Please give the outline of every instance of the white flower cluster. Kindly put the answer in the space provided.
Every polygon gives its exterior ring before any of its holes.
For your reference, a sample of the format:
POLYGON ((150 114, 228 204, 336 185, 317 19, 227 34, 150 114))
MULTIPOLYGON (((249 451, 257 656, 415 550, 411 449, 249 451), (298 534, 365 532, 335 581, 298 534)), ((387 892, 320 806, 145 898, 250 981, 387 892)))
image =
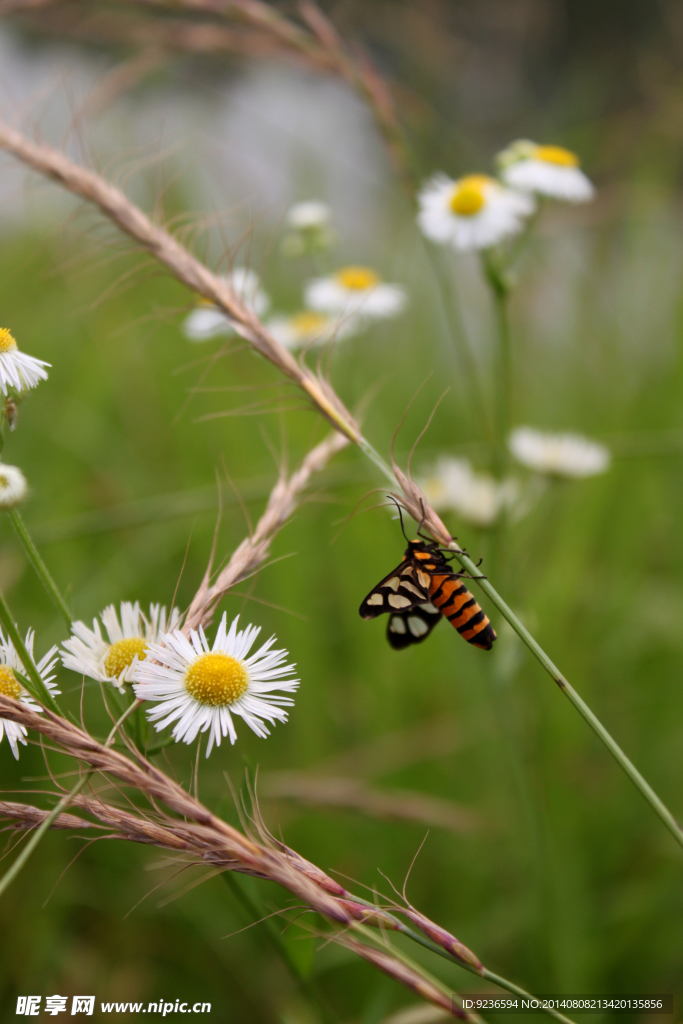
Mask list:
MULTIPOLYGON (((208 732, 207 754, 227 735, 233 744, 237 736, 232 716, 240 716, 259 737, 270 734, 266 722, 287 721, 287 713, 283 708, 293 704, 291 697, 273 695, 273 691, 293 692, 300 682, 293 678, 294 666, 286 664, 287 651, 272 649, 276 637, 271 637, 257 652, 248 655, 261 629, 251 626, 238 631, 238 616, 228 629, 224 613, 211 648, 201 628, 187 637, 177 628, 180 616, 175 608, 168 617, 165 607, 151 604, 148 616, 143 613, 138 603, 121 602, 119 615, 112 604, 99 615, 106 633, 105 637, 96 619, 91 630, 81 620, 72 624, 72 637, 64 642, 60 653, 64 667, 98 681, 111 683, 123 691, 128 683, 138 698, 157 704, 146 712, 158 731, 174 722, 173 739, 192 743, 199 733, 208 732)), ((0 693, 3 687, 0 669, 0 693)))
POLYGON ((577 479, 602 474, 609 468, 611 460, 610 450, 602 445, 579 435, 564 433, 544 433, 529 427, 521 427, 513 431, 508 442, 511 453, 520 464, 542 475, 577 479))
MULTIPOLYGON (((152 703, 146 714, 158 731, 175 722, 172 737, 177 742, 192 743, 200 733, 208 733, 207 755, 227 736, 232 744, 238 738, 232 716, 239 715, 258 737, 269 736, 268 723, 287 722, 288 714, 285 708, 294 704, 292 697, 276 693, 292 694, 300 685, 285 650, 273 650, 274 636, 253 653, 249 654, 261 629, 250 625, 238 631, 238 616, 228 628, 224 613, 211 647, 201 627, 187 638, 178 627, 180 615, 175 609, 168 615, 165 607, 151 605, 147 617, 138 603, 122 602, 118 611, 111 604, 100 615, 106 634, 106 639, 96 619, 91 630, 81 620, 72 623, 72 636, 63 643, 63 651, 53 646, 35 666, 50 695, 58 695, 52 672, 60 655, 64 667, 100 682, 109 682, 123 692, 128 683, 137 698, 152 703)), ((0 632, 0 695, 20 701, 33 711, 43 711, 22 683, 25 668, 12 642, 0 632)), ((0 718, 0 740, 6 735, 14 757, 18 758, 18 743, 26 745, 27 728, 8 719, 0 718)), ((33 661, 34 634, 29 629, 24 646, 33 661)))
POLYGON ((508 440, 508 448, 517 462, 538 475, 525 483, 513 477, 498 481, 488 473, 476 472, 467 459, 443 455, 418 482, 429 503, 438 511, 452 511, 463 521, 481 529, 494 527, 503 513, 517 520, 529 512, 543 491, 543 478, 554 477, 574 480, 602 474, 610 468, 611 456, 608 448, 581 435, 544 433, 528 427, 521 427, 513 431, 508 440))
POLYGON ((502 181, 486 175, 468 175, 457 180, 438 173, 424 185, 418 197, 419 210, 417 220, 424 235, 434 242, 451 246, 457 250, 486 250, 523 230, 526 220, 536 209, 536 195, 578 203, 590 200, 594 194, 594 188, 579 166, 579 159, 575 154, 559 146, 541 145, 520 139, 496 157, 502 181))
MULTIPOLYGON (((304 289, 304 309, 292 315, 275 314, 264 324, 277 341, 288 349, 306 348, 343 340, 361 332, 374 321, 393 318, 402 313, 407 304, 406 292, 400 285, 384 282, 373 269, 362 266, 344 266, 332 274, 310 280, 304 289)), ((326 204, 316 200, 294 204, 287 213, 286 221, 291 237, 303 239, 308 246, 313 238, 329 237, 331 212, 326 204)), ((202 342, 234 333, 234 324, 224 313, 210 303, 202 302, 186 318, 183 325, 184 334, 191 342, 202 342)), ((270 308, 270 298, 262 288, 258 276, 249 268, 237 267, 223 279, 241 300, 261 319, 270 308)))

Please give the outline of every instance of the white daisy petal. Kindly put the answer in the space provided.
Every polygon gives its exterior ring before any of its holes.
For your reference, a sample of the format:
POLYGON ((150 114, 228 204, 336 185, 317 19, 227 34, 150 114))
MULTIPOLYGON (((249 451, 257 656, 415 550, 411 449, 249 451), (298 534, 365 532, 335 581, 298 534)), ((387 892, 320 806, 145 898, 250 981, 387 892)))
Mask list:
MULTIPOLYGON (((209 303, 204 301, 188 314, 183 323, 183 331, 188 340, 195 342, 203 342, 219 336, 233 334, 235 329, 231 320, 221 310, 209 303)), ((269 308, 270 300, 268 296, 260 287, 258 276, 250 268, 236 267, 222 279, 243 303, 259 317, 263 316, 269 308)))
POLYGON ((21 470, 17 467, 0 463, 0 509, 7 510, 14 508, 22 502, 26 495, 28 488, 28 484, 21 470))
POLYGON ((611 454, 608 448, 580 435, 544 433, 525 426, 513 431, 509 439, 509 448, 516 460, 527 467, 541 474, 577 479, 604 473, 610 467, 611 454))
POLYGON ((440 511, 453 511, 464 521, 482 529, 494 526, 503 512, 510 512, 519 500, 520 490, 518 482, 511 478, 499 482, 488 474, 476 472, 467 459, 442 456, 436 463, 432 470, 419 480, 419 485, 434 508, 440 511))
POLYGON ((501 175, 506 184, 513 188, 579 204, 591 200, 595 194, 595 188, 579 166, 579 158, 569 150, 553 145, 538 145, 528 140, 518 140, 497 156, 497 160, 501 168, 501 175))
MULTIPOLYGON (((15 670, 24 674, 25 668, 12 642, 0 632, 0 694, 16 699, 34 711, 39 712, 43 710, 24 687, 15 674, 15 670)), ((37 670, 48 691, 55 697, 60 693, 53 682, 54 676, 48 675, 56 662, 57 647, 52 647, 36 664, 33 653, 34 633, 29 629, 24 642, 27 652, 34 661, 37 670)), ((24 726, 9 720, 0 719, 0 742, 5 735, 13 755, 17 760, 19 756, 18 744, 27 745, 27 731, 24 726)))
POLYGON ((122 691, 126 683, 132 682, 139 664, 147 657, 152 648, 163 634, 162 627, 174 628, 178 624, 180 613, 174 608, 168 618, 165 606, 151 605, 149 619, 142 611, 138 602, 121 602, 118 613, 113 604, 103 610, 100 617, 106 632, 107 640, 103 636, 99 623, 94 619, 92 631, 81 620, 72 623, 72 636, 62 644, 64 650, 59 652, 64 667, 99 681, 111 682, 122 691))
POLYGON ((368 316, 363 316, 362 312, 353 314, 327 313, 319 311, 305 310, 291 316, 278 315, 269 320, 266 326, 275 339, 286 348, 292 350, 303 347, 308 348, 346 339, 362 331, 369 321, 368 316))
POLYGON ((10 387, 20 391, 36 387, 41 380, 46 380, 48 375, 45 369, 50 364, 30 356, 20 351, 15 340, 7 328, 0 328, 0 389, 6 396, 10 387))
POLYGON ((386 319, 395 317, 403 311, 407 303, 407 298, 404 289, 398 285, 384 283, 374 271, 366 267, 350 266, 341 269, 329 277, 313 279, 305 288, 305 303, 311 310, 332 315, 350 317, 361 316, 368 319, 386 319))
POLYGON ((192 631, 189 640, 178 630, 160 635, 158 642, 150 644, 148 658, 138 663, 135 672, 134 689, 137 697, 157 704, 147 710, 148 717, 158 731, 174 723, 173 738, 178 742, 192 743, 201 732, 208 732, 206 756, 227 736, 232 744, 238 738, 232 715, 239 715, 260 738, 270 734, 265 722, 287 721, 287 714, 281 705, 293 705, 292 697, 270 696, 271 691, 294 692, 300 681, 293 679, 294 667, 286 663, 287 651, 271 650, 276 638, 272 637, 250 657, 246 658, 260 632, 260 627, 249 625, 243 630, 238 629, 239 616, 228 627, 225 613, 219 624, 213 644, 209 644, 202 629, 192 631))
POLYGON ((482 175, 470 175, 455 181, 444 175, 436 175, 425 184, 418 196, 419 210, 417 221, 424 235, 438 244, 448 244, 458 250, 480 250, 489 248, 520 232, 524 225, 524 219, 534 211, 535 203, 529 195, 504 188, 495 179, 482 175))
POLYGON ((321 229, 327 226, 331 219, 331 209, 327 203, 316 200, 297 202, 289 208, 286 215, 286 222, 289 227, 303 231, 315 229, 321 229))

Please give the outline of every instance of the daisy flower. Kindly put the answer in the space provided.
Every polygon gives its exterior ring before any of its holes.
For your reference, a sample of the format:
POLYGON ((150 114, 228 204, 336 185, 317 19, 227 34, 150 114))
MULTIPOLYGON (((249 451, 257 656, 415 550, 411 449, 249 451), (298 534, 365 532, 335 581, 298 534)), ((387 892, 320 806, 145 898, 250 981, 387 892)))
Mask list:
POLYGON ((286 213, 286 225, 298 231, 319 230, 328 226, 331 220, 331 209, 324 201, 310 200, 293 204, 286 213))
MULTIPOLYGON (((0 694, 18 700, 33 711, 39 712, 43 710, 16 677, 15 670, 23 674, 25 669, 14 646, 9 638, 6 639, 0 630, 0 694)), ((19 757, 18 743, 26 744, 27 729, 22 725, 9 720, 0 718, 0 741, 5 734, 15 759, 19 757)), ((36 665, 37 670, 48 691, 54 696, 60 693, 53 682, 54 676, 49 674, 57 663, 58 648, 54 645, 36 665)), ((33 631, 29 630, 26 635, 25 646, 32 660, 34 635, 33 631)))
POLYGON ((66 651, 60 652, 64 667, 99 681, 111 682, 123 692, 124 684, 132 681, 138 663, 145 660, 151 643, 157 641, 167 628, 171 629, 175 627, 180 617, 179 609, 174 608, 168 621, 166 607, 151 604, 149 618, 142 612, 138 603, 122 602, 120 606, 120 621, 114 605, 110 605, 99 615, 106 631, 107 639, 103 637, 98 621, 94 619, 92 631, 81 621, 72 622, 72 637, 62 643, 66 651))
POLYGON ((282 248, 285 255, 295 257, 327 249, 335 242, 335 236, 331 226, 331 209, 326 203, 316 200, 294 203, 287 212, 285 222, 289 230, 282 240, 282 248))
POLYGON ((291 316, 280 315, 272 318, 266 325, 273 337, 288 350, 300 347, 318 345, 347 338, 361 330, 363 325, 360 316, 335 317, 322 313, 306 310, 291 316))
POLYGON ((517 189, 575 203, 587 202, 594 197, 595 188, 581 169, 578 156, 565 148, 553 145, 540 146, 527 140, 519 140, 500 153, 496 158, 501 170, 501 175, 506 184, 517 189))
POLYGON ((513 431, 509 439, 509 448, 516 460, 525 466, 539 473, 543 474, 576 479, 601 474, 609 468, 611 458, 610 451, 604 446, 579 435, 569 434, 544 433, 528 427, 522 427, 513 431))
POLYGON ((419 210, 417 220, 423 234, 434 242, 450 245, 457 250, 479 250, 486 249, 521 231, 525 217, 533 212, 535 204, 531 196, 505 188, 493 178, 483 175, 470 175, 454 181, 444 175, 436 175, 425 184, 418 196, 419 210))
POLYGON ((404 289, 400 285, 384 283, 373 269, 360 266, 346 266, 328 277, 313 279, 305 288, 305 304, 313 310, 333 314, 353 315, 357 313, 371 319, 393 318, 404 310, 407 300, 404 289))
POLYGON ((0 328, 0 388, 6 397, 10 386, 19 391, 36 387, 39 382, 47 379, 48 375, 44 367, 50 367, 49 363, 27 355, 19 351, 15 339, 7 328, 0 328))
POLYGON ((179 629, 160 637, 160 643, 150 644, 151 659, 138 665, 134 687, 136 697, 161 703, 147 713, 158 732, 175 721, 172 737, 178 742, 192 743, 200 732, 209 732, 206 757, 225 735, 234 743, 236 734, 232 716, 238 714, 259 737, 270 735, 263 719, 273 722, 287 720, 287 713, 281 707, 293 705, 293 698, 271 696, 274 690, 292 692, 299 686, 299 679, 290 679, 295 667, 284 663, 288 655, 285 650, 271 650, 274 636, 252 655, 247 656, 261 629, 250 625, 244 630, 237 631, 238 616, 232 623, 228 632, 224 613, 211 649, 202 630, 192 631, 189 641, 179 629))
POLYGON ((439 459, 431 474, 420 481, 420 486, 428 500, 436 510, 452 510, 463 520, 483 529, 494 525, 502 511, 511 509, 519 497, 519 486, 517 480, 509 479, 499 482, 487 473, 475 473, 468 460, 445 456, 439 459))
POLYGON ((17 467, 0 463, 0 510, 7 510, 12 509, 22 502, 26 495, 28 487, 27 482, 21 470, 17 467))
MULTIPOLYGON (((234 331, 232 321, 219 309, 211 303, 202 299, 194 310, 189 313, 183 324, 184 335, 192 342, 204 342, 221 335, 231 335, 234 331)), ((259 317, 265 313, 271 303, 269 297, 260 287, 258 276, 250 268, 236 267, 222 279, 244 303, 252 311, 259 317)))

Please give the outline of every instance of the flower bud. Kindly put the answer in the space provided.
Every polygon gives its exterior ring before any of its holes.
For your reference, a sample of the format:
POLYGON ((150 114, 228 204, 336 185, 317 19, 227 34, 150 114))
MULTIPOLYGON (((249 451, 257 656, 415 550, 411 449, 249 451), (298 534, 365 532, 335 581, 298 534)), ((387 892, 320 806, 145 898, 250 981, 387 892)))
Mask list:
POLYGON ((21 470, 17 467, 0 463, 0 510, 9 510, 20 504, 25 498, 28 488, 27 482, 21 470))

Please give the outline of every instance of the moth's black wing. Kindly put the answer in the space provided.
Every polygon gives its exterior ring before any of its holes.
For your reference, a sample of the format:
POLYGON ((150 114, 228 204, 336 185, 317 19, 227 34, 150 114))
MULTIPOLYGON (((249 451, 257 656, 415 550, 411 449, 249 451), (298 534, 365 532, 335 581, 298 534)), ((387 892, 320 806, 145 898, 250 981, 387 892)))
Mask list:
POLYGON ((429 602, 429 588, 430 578, 413 559, 406 558, 370 592, 361 604, 359 614, 364 619, 371 619, 383 613, 407 613, 418 605, 429 602))
POLYGON ((442 613, 430 602, 419 604, 410 610, 391 614, 389 620, 387 628, 387 638, 393 649, 400 649, 421 642, 427 637, 442 618, 442 613))

